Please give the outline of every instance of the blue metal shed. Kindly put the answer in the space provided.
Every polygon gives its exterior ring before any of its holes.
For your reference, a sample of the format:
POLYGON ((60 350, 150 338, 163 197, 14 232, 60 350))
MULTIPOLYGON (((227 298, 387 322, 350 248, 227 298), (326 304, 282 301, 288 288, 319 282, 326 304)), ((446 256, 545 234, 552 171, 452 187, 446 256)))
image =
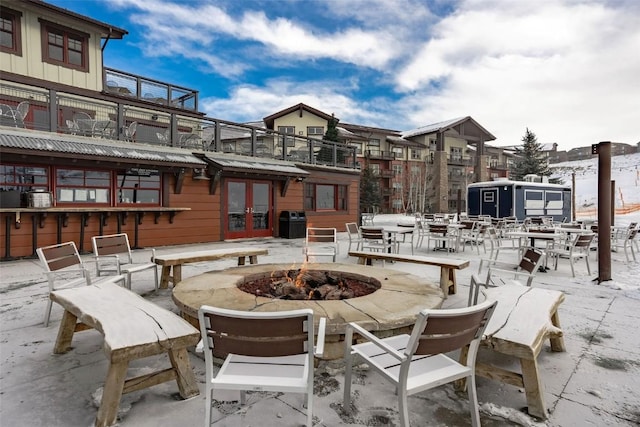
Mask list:
POLYGON ((528 217, 538 217, 543 216, 552 217, 554 221, 571 220, 571 187, 563 184, 552 184, 544 182, 514 181, 506 179, 474 183, 467 186, 467 214, 472 215, 489 215, 494 218, 515 217, 521 221, 528 217))

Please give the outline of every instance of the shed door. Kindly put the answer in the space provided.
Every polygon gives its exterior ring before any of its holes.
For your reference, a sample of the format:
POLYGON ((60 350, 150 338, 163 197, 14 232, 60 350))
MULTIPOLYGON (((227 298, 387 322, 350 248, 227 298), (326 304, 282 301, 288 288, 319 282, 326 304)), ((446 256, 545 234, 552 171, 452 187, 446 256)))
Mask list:
POLYGON ((481 189, 481 206, 480 215, 489 215, 494 218, 498 217, 497 216, 498 208, 498 192, 497 188, 489 188, 485 189, 481 189))

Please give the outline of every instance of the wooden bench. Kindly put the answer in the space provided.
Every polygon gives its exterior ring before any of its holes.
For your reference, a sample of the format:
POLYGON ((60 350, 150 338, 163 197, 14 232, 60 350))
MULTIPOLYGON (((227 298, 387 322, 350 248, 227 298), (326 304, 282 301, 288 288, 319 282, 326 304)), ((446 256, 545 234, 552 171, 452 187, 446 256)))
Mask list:
MULTIPOLYGON (((565 348, 558 312, 559 305, 565 300, 563 292, 527 287, 516 283, 493 288, 483 291, 487 299, 498 301, 496 309, 485 331, 482 346, 498 353, 518 358, 522 372, 515 372, 483 362, 477 361, 475 374, 491 379, 524 388, 528 407, 529 414, 543 419, 547 419, 547 409, 544 397, 544 389, 538 366, 537 358, 546 339, 550 340, 551 351, 564 352, 565 348)), ((463 352, 461 359, 467 357, 463 352)))
POLYGON ((210 261, 238 257, 238 265, 245 265, 245 259, 248 258, 251 264, 257 264, 257 255, 268 255, 267 249, 258 249, 247 247, 233 247, 213 250, 197 251, 179 253, 163 255, 156 255, 153 261, 162 266, 162 273, 161 277, 160 288, 167 289, 170 281, 175 287, 182 279, 182 265, 195 262, 210 261))
POLYGON ((447 294, 455 294, 457 291, 457 287, 455 275, 455 270, 459 270, 469 266, 469 260, 454 259, 416 255, 403 255, 383 252, 349 251, 350 256, 358 257, 358 263, 364 265, 371 265, 372 260, 377 259, 377 260, 392 261, 438 266, 441 268, 440 275, 440 286, 446 298, 447 294))
POLYGON ((198 395, 199 391, 187 354, 187 347, 196 345, 200 338, 200 332, 179 316, 146 300, 140 296, 114 283, 119 278, 115 275, 113 281, 75 288, 53 291, 50 295, 51 300, 61 305, 65 310, 60 326, 54 350, 55 355, 70 351, 74 332, 92 328, 98 330, 104 337, 103 348, 109 364, 102 397, 95 424, 99 427, 115 424, 121 395, 176 379, 181 397, 186 399, 198 395), (170 368, 165 369, 133 378, 125 379, 130 361, 155 355, 167 353, 171 364, 170 368))

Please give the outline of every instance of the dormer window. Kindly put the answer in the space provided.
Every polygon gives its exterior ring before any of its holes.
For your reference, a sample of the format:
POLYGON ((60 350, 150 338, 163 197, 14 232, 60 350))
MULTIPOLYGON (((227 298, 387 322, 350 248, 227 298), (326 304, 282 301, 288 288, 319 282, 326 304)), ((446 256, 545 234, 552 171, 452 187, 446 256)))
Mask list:
POLYGON ((88 60, 88 43, 89 35, 42 20, 41 19, 42 37, 42 48, 43 62, 54 64, 83 71, 89 71, 88 60))
POLYGON ((21 28, 20 22, 21 18, 21 12, 10 10, 3 7, 0 12, 0 51, 17 55, 22 57, 21 28))

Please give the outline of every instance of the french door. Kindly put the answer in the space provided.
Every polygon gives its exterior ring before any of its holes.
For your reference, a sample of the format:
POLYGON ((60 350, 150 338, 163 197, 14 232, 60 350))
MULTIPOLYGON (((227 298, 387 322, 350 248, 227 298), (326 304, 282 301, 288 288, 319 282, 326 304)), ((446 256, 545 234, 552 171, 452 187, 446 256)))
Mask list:
POLYGON ((227 179, 226 184, 226 204, 224 225, 225 229, 224 239, 255 237, 265 237, 272 236, 273 221, 271 195, 271 189, 272 185, 270 181, 227 179))

